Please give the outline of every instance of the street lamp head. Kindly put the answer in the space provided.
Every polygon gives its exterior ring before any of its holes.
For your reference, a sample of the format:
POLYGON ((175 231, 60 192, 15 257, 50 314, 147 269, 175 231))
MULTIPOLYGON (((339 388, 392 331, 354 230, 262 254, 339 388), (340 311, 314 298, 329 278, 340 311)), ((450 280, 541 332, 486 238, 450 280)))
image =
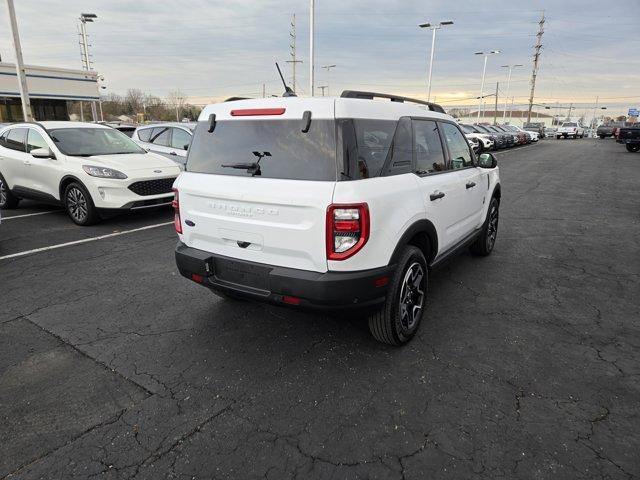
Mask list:
POLYGON ((431 24, 429 23, 423 23, 425 24, 420 24, 419 27, 422 28, 426 28, 431 27, 431 24))
POLYGON ((441 24, 439 25, 452 25, 455 23, 452 21, 444 21, 439 23, 441 24))
POLYGON ((493 50, 489 53, 494 54, 498 54, 502 52, 499 50, 493 50))
POLYGON ((86 22, 93 22, 95 18, 96 19, 97 19, 97 15, 92 13, 81 13, 80 18, 81 21, 86 22))
POLYGON ((473 54, 478 55, 484 55, 484 52, 476 52, 473 54))

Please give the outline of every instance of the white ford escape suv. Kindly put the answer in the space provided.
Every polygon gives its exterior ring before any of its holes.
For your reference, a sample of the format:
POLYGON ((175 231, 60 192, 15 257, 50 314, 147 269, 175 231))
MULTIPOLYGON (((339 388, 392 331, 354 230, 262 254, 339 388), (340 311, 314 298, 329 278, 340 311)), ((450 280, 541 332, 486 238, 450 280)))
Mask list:
POLYGON ((174 162, 159 155, 148 153, 124 134, 108 126, 87 123, 46 121, 38 123, 21 123, 0 129, 0 208, 15 208, 22 197, 52 203, 62 204, 73 221, 80 225, 89 225, 99 220, 101 213, 168 205, 173 199, 172 185, 180 170, 174 162))
POLYGON ((207 106, 201 114, 188 155, 186 169, 175 182, 175 226, 179 236, 175 259, 182 275, 224 296, 245 297, 299 307, 336 308, 369 307, 369 327, 375 339, 391 344, 402 344, 413 337, 424 314, 429 269, 468 244, 475 253, 489 255, 496 239, 500 193, 499 175, 494 155, 486 153, 477 160, 458 125, 436 105, 388 95, 347 91, 339 98, 277 98, 237 101, 207 106), (374 101, 372 97, 382 97, 393 101, 374 101))

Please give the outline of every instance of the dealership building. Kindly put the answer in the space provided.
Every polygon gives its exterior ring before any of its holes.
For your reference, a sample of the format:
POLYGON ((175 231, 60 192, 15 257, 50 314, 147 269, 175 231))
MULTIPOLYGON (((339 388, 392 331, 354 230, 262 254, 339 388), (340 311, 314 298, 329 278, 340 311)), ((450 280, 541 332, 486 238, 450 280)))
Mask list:
MULTIPOLYGON (((49 120, 69 120, 68 102, 99 102, 99 95, 98 74, 93 71, 76 70, 26 65, 26 77, 32 111, 34 119, 38 121, 49 120)), ((19 84, 15 64, 0 62, 0 123, 23 121, 19 84)), ((90 109, 87 107, 87 119, 90 119, 90 109)))

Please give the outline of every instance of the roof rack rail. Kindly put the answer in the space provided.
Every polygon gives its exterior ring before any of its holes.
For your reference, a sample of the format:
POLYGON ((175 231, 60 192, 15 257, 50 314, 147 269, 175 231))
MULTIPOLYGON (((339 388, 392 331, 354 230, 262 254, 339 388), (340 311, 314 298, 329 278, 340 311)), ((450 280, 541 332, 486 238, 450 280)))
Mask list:
POLYGON ((233 101, 246 100, 250 99, 249 97, 245 97, 233 96, 234 97, 230 97, 224 100, 224 102, 229 102, 233 101))
POLYGON ((438 104, 396 95, 364 91, 346 90, 341 93, 341 98, 352 98, 373 100, 375 98, 385 98, 391 100, 392 102, 405 103, 403 102, 414 103, 428 106, 429 110, 442 113, 446 113, 443 107, 438 104))

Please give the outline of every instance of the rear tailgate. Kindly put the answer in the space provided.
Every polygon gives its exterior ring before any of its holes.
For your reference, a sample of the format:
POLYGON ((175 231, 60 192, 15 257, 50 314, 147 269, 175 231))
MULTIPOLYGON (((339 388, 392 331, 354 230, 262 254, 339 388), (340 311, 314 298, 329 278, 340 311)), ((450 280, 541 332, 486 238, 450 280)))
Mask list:
POLYGON ((235 259, 318 272, 327 272, 325 223, 327 207, 331 204, 337 177, 334 102, 329 99, 274 98, 261 100, 237 101, 209 106, 202 113, 189 150, 187 168, 174 184, 178 191, 183 234, 179 237, 187 246, 235 259), (215 125, 212 129, 211 116, 215 114, 215 125))
POLYGON ((624 127, 620 129, 618 137, 623 140, 640 140, 640 126, 638 127, 624 127))
POLYGON ((327 207, 332 201, 335 182, 324 182, 236 177, 186 172, 181 175, 175 185, 179 192, 180 211, 183 230, 180 240, 190 247, 229 257, 266 264, 320 272, 327 272, 325 229, 327 207))

